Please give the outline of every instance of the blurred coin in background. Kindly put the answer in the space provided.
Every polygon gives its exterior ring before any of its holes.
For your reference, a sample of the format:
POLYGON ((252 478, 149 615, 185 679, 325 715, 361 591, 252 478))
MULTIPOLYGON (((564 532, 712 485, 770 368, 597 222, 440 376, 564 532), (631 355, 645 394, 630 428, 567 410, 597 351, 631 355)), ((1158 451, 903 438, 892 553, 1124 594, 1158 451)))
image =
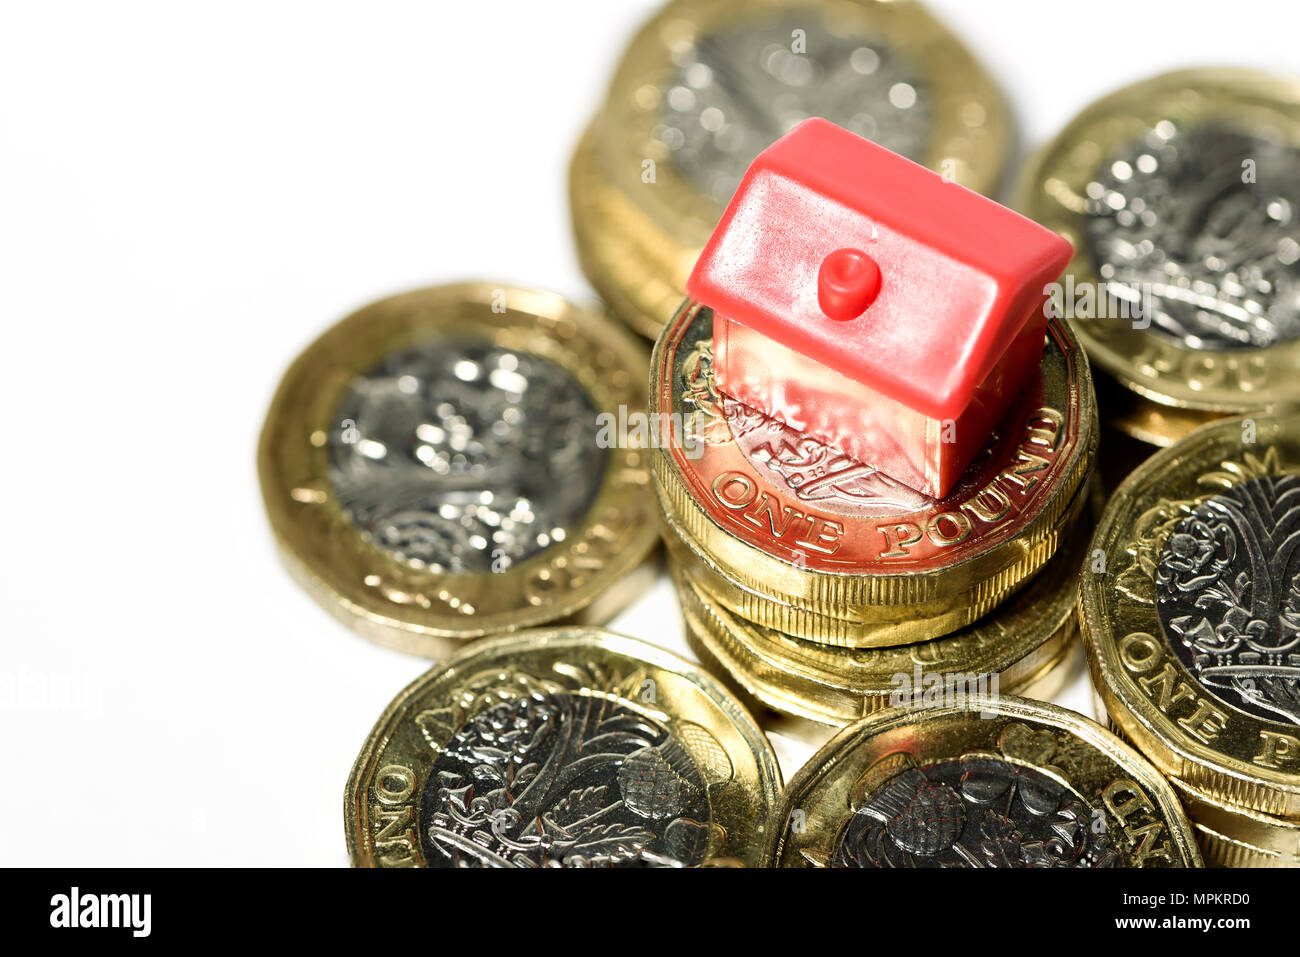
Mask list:
POLYGON ((756 3, 739 0, 679 0, 666 6, 631 40, 604 102, 578 147, 571 165, 570 195, 577 246, 584 272, 616 314, 645 337, 654 339, 682 300, 686 276, 749 164, 761 150, 806 118, 821 116, 980 192, 992 192, 1002 172, 1011 133, 1002 96, 966 48, 913 0, 812 0, 756 3))

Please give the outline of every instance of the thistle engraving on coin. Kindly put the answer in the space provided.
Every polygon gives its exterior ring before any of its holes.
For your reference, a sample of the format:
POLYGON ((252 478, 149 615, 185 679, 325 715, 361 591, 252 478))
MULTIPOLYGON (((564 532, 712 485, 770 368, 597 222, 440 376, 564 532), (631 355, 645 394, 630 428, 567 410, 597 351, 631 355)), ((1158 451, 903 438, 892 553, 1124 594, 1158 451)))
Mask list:
POLYGON ((1201 501, 1170 532, 1155 568, 1159 620, 1184 663, 1215 696, 1260 717, 1300 725, 1300 474, 1253 477, 1201 501))
POLYGON ((904 868, 947 867, 1116 867, 1117 857, 1106 830, 1092 827, 1098 816, 1063 783, 1042 772, 987 753, 976 753, 921 768, 907 752, 896 752, 881 759, 867 774, 891 775, 856 810, 845 828, 831 866, 904 868))
POLYGON ((354 383, 339 405, 329 437, 329 478, 343 510, 369 541, 415 567, 454 572, 499 571, 563 539, 588 508, 602 481, 606 458, 596 442, 596 413, 586 392, 567 371, 541 357, 482 342, 438 340, 396 352, 354 383))
POLYGON ((705 779, 689 753, 662 723, 616 700, 594 695, 537 692, 495 705, 477 714, 456 731, 436 759, 424 789, 421 839, 426 864, 437 867, 494 867, 693 866, 704 858, 709 835, 709 806, 705 779))
POLYGON ((1180 126, 1166 120, 1104 163, 1087 187, 1086 243, 1100 279, 1117 295, 1133 299, 1141 286, 1149 286, 1152 327, 1191 349, 1264 348, 1300 337, 1300 149, 1215 125, 1180 126))
POLYGON ((760 151, 803 119, 819 115, 918 162, 928 143, 933 119, 929 93, 919 73, 896 50, 865 38, 835 35, 811 13, 746 23, 706 35, 676 55, 677 68, 664 94, 659 124, 653 132, 689 183, 723 205, 730 199, 750 163, 760 151))

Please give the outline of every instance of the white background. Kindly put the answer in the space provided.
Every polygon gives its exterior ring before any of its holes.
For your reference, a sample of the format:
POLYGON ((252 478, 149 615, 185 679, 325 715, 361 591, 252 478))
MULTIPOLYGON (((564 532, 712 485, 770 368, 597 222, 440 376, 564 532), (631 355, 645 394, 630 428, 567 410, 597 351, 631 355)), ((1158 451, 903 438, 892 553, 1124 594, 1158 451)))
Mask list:
MULTIPOLYGON (((6 3, 0 9, 0 489, 3 547, 0 562, 0 864, 344 864, 342 785, 367 731, 391 697, 426 665, 351 635, 293 585, 275 558, 253 470, 256 436, 277 379, 296 353, 327 325, 370 300, 411 287, 472 277, 550 287, 580 301, 593 297, 574 257, 566 204, 566 160, 630 33, 655 7, 646 2, 533 3, 6 3)), ((994 72, 1020 118, 1022 146, 1041 142, 1091 99, 1155 71, 1208 63, 1297 70, 1295 3, 945 2, 930 4, 994 72)), ((666 580, 612 627, 684 651, 674 598, 666 580)), ((808 751, 779 741, 787 775, 808 751)), ((1087 711, 1083 678, 1060 700, 1087 711)))

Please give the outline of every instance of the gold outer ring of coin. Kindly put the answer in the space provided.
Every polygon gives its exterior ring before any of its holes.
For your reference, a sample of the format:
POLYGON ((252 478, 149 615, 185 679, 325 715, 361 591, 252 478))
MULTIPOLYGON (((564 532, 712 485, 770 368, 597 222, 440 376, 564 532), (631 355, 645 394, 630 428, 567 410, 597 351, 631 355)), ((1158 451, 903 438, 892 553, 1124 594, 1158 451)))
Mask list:
POLYGON ((672 573, 683 610, 688 642, 698 657, 742 689, 748 697, 775 711, 837 727, 905 700, 924 702, 926 692, 956 686, 1014 693, 1037 684, 1067 657, 1078 636, 1077 603, 1078 578, 1102 502, 1095 493, 1080 519, 1068 530, 1060 553, 1027 586, 993 612, 963 630, 917 645, 859 650, 830 648, 771 630, 735 616, 714 600, 698 578, 699 566, 672 562, 672 573))
POLYGON ((1014 693, 1039 681, 1065 658, 1077 635, 1072 588, 1061 589, 1054 595, 1025 594, 1010 601, 1006 616, 996 615, 954 634, 918 645, 875 649, 825 649, 742 621, 714 603, 681 566, 674 562, 671 570, 682 605, 688 643, 702 662, 740 687, 748 697, 777 712, 837 727, 895 704, 899 676, 908 680, 907 689, 922 698, 928 681, 937 679, 936 688, 943 689, 946 677, 970 678, 971 685, 1014 693), (1030 649, 1017 659, 1014 654, 1028 645, 1030 649), (1052 599, 1029 606, 1030 599, 1052 599), (1026 622, 1034 631, 1016 630, 1026 622), (1058 620, 1050 613, 1066 608, 1058 620))
MULTIPOLYGON (((1094 380, 1099 408, 1104 410, 1103 428, 1113 428, 1124 437, 1145 444, 1144 457, 1154 451, 1153 447, 1164 448, 1173 444, 1201 426, 1223 418, 1221 413, 1163 405, 1130 390, 1105 373, 1098 373, 1094 370, 1094 380)), ((1103 447, 1110 453, 1103 438, 1103 447)))
MULTIPOLYGON (((1086 358, 1062 323, 1049 322, 1041 389, 1019 399, 1017 429, 1002 436, 993 453, 1003 465, 986 467, 987 480, 967 486, 940 503, 927 499, 919 510, 896 508, 874 517, 829 510, 824 502, 804 502, 783 479, 771 477, 743 452, 727 419, 727 402, 713 390, 711 374, 699 371, 710 355, 708 311, 688 300, 657 342, 651 361, 651 411, 661 422, 681 418, 683 435, 672 432, 650 450, 653 483, 663 514, 675 534, 698 559, 717 569, 730 582, 791 610, 777 630, 848 647, 906 644, 930 639, 969 624, 996 605, 1045 564, 1057 548, 1059 531, 1081 505, 1079 491, 1095 460, 1098 431, 1096 408, 1086 358), (789 517, 781 536, 768 534, 764 518, 750 519, 724 494, 732 484, 749 484, 755 508, 765 502, 789 517), (871 629, 846 627, 834 633, 812 627, 807 615, 872 625, 871 629), (812 527, 839 531, 832 552, 812 541, 812 527), (708 387, 708 395, 687 394, 685 369, 708 387), (690 456, 683 446, 687 433, 700 442, 690 456), (915 531, 915 538, 903 549, 897 543, 915 531), (946 539, 950 524, 959 533, 946 539)), ((735 590, 715 595, 725 604, 735 590)), ((764 435, 760 428, 744 434, 764 435)))
MULTIPOLYGON (((706 840, 702 841, 700 866, 755 866, 760 862, 762 846, 781 787, 780 773, 771 746, 752 718, 719 682, 695 665, 645 642, 589 627, 543 628, 475 643, 412 682, 390 704, 369 734, 349 776, 344 801, 346 840, 354 867, 425 866, 420 830, 430 825, 421 812, 424 786, 458 731, 491 708, 532 696, 563 695, 625 712, 680 745, 693 764, 698 781, 673 777, 682 792, 702 784, 709 811, 706 840)), ((607 753, 593 745, 582 757, 589 767, 603 757, 610 759, 611 771, 621 771, 637 753, 625 722, 618 727, 598 725, 595 718, 619 720, 604 712, 580 727, 569 728, 560 717, 551 716, 566 734, 591 737, 599 728, 607 753)), ((611 813, 605 790, 615 789, 629 802, 624 780, 616 775, 615 783, 572 794, 542 794, 534 818, 541 820, 566 801, 597 805, 585 808, 588 815, 611 813)), ((469 835, 477 828, 488 832, 493 822, 481 820, 444 834, 450 847, 468 848, 495 865, 510 864, 494 853, 489 833, 477 844, 469 835)), ((554 774, 553 790, 572 766, 553 751, 538 774, 554 774)), ((643 839, 624 828, 624 856, 643 839)), ((521 790, 506 790, 510 808, 521 799, 521 790)), ((655 807, 646 820, 661 820, 669 814, 655 807)), ((562 849, 553 842, 546 853, 558 856, 562 849)), ((595 821, 601 831, 618 821, 595 821)), ((466 813, 482 816, 472 802, 466 813)), ((510 810, 482 805, 484 812, 510 810)), ((575 844, 564 853, 583 853, 575 844)), ((661 755, 666 741, 654 746, 661 755)))
POLYGON ((849 819, 888 778, 879 770, 904 760, 920 768, 972 754, 1004 760, 1018 767, 1032 769, 1063 784, 1102 820, 1126 866, 1200 867, 1202 862, 1191 828, 1170 785, 1136 751, 1096 723, 1067 709, 1006 694, 955 706, 914 709, 896 707, 877 712, 841 730, 796 773, 785 788, 764 854, 768 867, 829 866, 849 819))
MULTIPOLYGON (((1198 791, 1177 778, 1169 778, 1192 825, 1206 866, 1222 868, 1253 867, 1300 867, 1300 822, 1276 817, 1231 804, 1198 791)), ((1094 685, 1092 701, 1096 720, 1127 743, 1132 744, 1118 725, 1110 717, 1094 685)))
POLYGON ((1232 806, 1199 793, 1174 778, 1172 783, 1193 826, 1206 866, 1227 868, 1240 867, 1300 868, 1300 822, 1286 820, 1232 806))
POLYGON ((1171 448, 1160 450, 1134 471, 1113 494, 1090 546, 1106 570, 1082 575, 1080 593, 1081 627, 1094 685, 1109 720, 1165 774, 1213 800, 1278 817, 1300 819, 1300 742, 1295 725, 1263 718, 1237 707, 1207 689, 1180 658, 1157 613, 1155 579, 1165 545, 1176 526, 1200 501, 1246 480, 1300 470, 1300 417, 1257 416, 1221 420, 1200 428, 1171 448))
POLYGON ((497 345, 543 357, 566 371, 583 387, 597 412, 617 416, 619 408, 643 409, 646 357, 642 345, 618 325, 548 292, 481 282, 438 286, 397 295, 365 306, 326 331, 295 360, 282 380, 268 412, 259 445, 258 468, 266 511, 289 571, 321 605, 365 637, 409 653, 436 658, 457 649, 464 639, 561 621, 596 625, 608 619, 653 579, 653 564, 644 564, 659 536, 643 450, 610 447, 602 483, 580 524, 569 530, 565 540, 499 572, 442 573, 412 566, 366 540, 342 510, 329 481, 327 437, 341 399, 358 377, 368 374, 385 355, 436 336, 480 337, 497 345))
POLYGON ((570 171, 570 202, 580 263, 589 280, 616 314, 644 336, 654 340, 681 302, 686 278, 723 209, 715 201, 692 186, 674 169, 669 151, 652 136, 657 108, 673 73, 672 52, 717 29, 776 14, 806 9, 816 16, 833 17, 843 33, 857 31, 906 55, 925 73, 935 113, 928 148, 917 161, 978 192, 992 193, 1001 176, 1010 146, 1010 120, 1001 93, 964 45, 914 0, 676 0, 645 24, 628 46, 604 103, 575 152, 570 171), (641 181, 647 158, 657 163, 654 184, 641 181))
MULTIPOLYGON (((1074 243, 1076 254, 1068 269, 1076 283, 1100 283, 1083 240, 1084 189, 1101 162, 1169 116, 1222 120, 1234 128, 1262 127, 1300 147, 1300 81, 1255 71, 1216 68, 1184 70, 1158 75, 1122 89, 1088 106, 1028 162, 1017 188, 1016 208, 1074 243)), ((1072 322, 1093 363, 1140 399, 1116 419, 1116 425, 1137 438, 1166 447, 1197 425, 1198 414, 1230 415, 1300 403, 1294 372, 1300 365, 1300 339, 1258 349, 1218 351, 1188 348, 1165 336, 1133 328, 1115 319, 1075 318, 1072 322)))

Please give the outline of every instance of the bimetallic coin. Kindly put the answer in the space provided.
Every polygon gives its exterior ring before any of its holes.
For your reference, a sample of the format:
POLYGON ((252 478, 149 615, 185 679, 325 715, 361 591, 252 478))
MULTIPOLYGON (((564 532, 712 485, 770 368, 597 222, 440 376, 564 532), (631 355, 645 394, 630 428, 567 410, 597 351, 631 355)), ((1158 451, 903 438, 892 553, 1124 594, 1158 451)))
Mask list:
POLYGON ((1136 752, 1100 726, 1068 710, 1007 695, 957 706, 884 710, 842 730, 794 776, 784 793, 766 851, 768 865, 784 867, 1188 867, 1202 864, 1191 830, 1169 785, 1136 752))
POLYGON ((1300 417, 1257 416, 1208 424, 1174 446, 1156 453, 1119 486, 1091 543, 1097 560, 1083 576, 1081 590, 1082 624, 1094 679, 1109 718, 1165 773, 1213 800, 1284 818, 1300 818, 1300 417))
POLYGON ((576 152, 571 171, 571 199, 580 259, 593 284, 621 317, 649 338, 656 337, 679 303, 685 278, 713 226, 756 154, 804 119, 819 115, 984 193, 995 187, 1007 152, 1010 125, 999 93, 962 45, 916 3, 869 0, 787 0, 755 3, 738 0, 679 0, 668 5, 637 34, 625 53, 605 102, 576 152))
POLYGON ((1047 562, 1057 547, 1060 532, 1081 506, 1079 491, 1096 455, 1097 427, 1087 362, 1063 325, 1050 323, 1039 379, 1018 398, 997 431, 947 499, 933 500, 828 447, 717 392, 711 368, 711 310, 688 302, 665 331, 652 357, 651 410, 682 427, 650 453, 655 488, 672 534, 700 562, 737 587, 718 590, 713 597, 745 619, 788 606, 781 619, 760 622, 788 634, 847 647, 891 645, 927 640, 966 626, 993 608, 1047 562), (826 624, 837 618, 848 623, 840 629, 826 624))
POLYGON ((352 770, 345 793, 345 835, 354 867, 587 867, 756 865, 780 787, 779 771, 765 737, 742 707, 716 682, 693 665, 646 643, 586 627, 537 630, 476 644, 416 680, 397 697, 373 729, 352 770))
POLYGON ((933 703, 958 689, 967 694, 1016 693, 1041 683, 1077 643, 1077 583, 1096 516, 1092 508, 1066 532, 1061 551, 1025 588, 973 625, 928 642, 899 647, 856 649, 830 647, 774 631, 734 615, 713 598, 698 576, 699 566, 673 563, 673 574, 685 618, 688 641, 700 660, 744 690, 748 696, 779 712, 838 727, 899 702, 933 703))
POLYGON ((634 590, 633 572, 652 549, 655 531, 643 450, 602 446, 598 416, 644 407, 645 354, 637 342, 610 322, 543 292, 468 283, 418 291, 377 302, 342 321, 310 346, 288 370, 267 416, 258 455, 265 506, 290 568, 318 600, 368 637, 414 653, 437 656, 462 639, 580 616, 594 623, 613 613, 634 590))
POLYGON ((1136 397, 1115 410, 1116 423, 1134 436, 1166 446, 1188 432, 1198 416, 1234 414, 1300 402, 1295 370, 1300 367, 1300 83, 1259 73, 1228 70, 1188 70, 1158 76, 1119 91, 1087 108, 1030 163, 1020 186, 1019 205, 1028 215, 1070 238, 1078 251, 1064 282, 1064 309, 1093 361, 1136 397))

